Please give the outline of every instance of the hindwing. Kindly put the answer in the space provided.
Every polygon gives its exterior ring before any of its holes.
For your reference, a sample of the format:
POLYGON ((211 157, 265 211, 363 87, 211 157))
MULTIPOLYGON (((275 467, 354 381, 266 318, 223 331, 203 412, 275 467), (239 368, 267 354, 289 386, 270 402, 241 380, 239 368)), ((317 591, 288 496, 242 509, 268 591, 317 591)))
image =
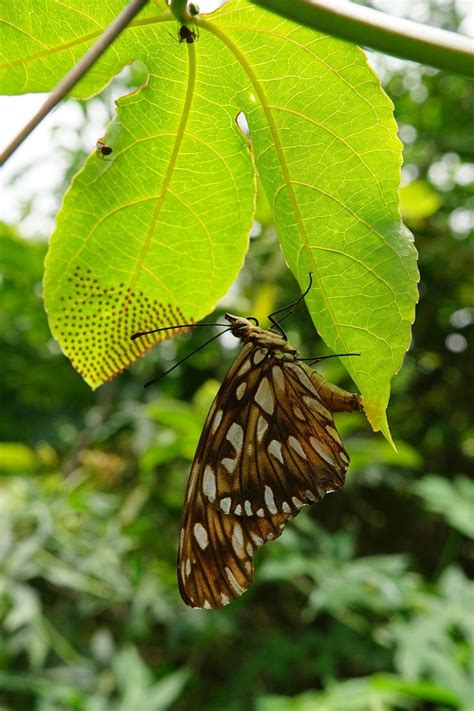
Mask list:
POLYGON ((303 364, 283 360, 275 356, 273 351, 247 343, 236 358, 215 398, 204 426, 190 474, 183 513, 178 560, 178 577, 181 593, 186 603, 194 607, 214 608, 226 605, 247 590, 253 578, 253 555, 265 542, 277 538, 287 522, 306 504, 313 503, 343 484, 349 460, 335 427, 332 414, 322 396, 324 381, 303 364))
POLYGON ((267 518, 247 517, 240 517, 222 512, 207 503, 201 489, 202 477, 198 464, 191 473, 183 516, 178 559, 178 581, 182 597, 187 604, 193 607, 209 608, 222 607, 239 597, 250 587, 253 577, 253 557, 257 549, 269 540, 273 540, 280 535, 289 516, 281 514, 267 518))
POLYGON ((210 504, 224 512, 242 517, 249 516, 266 517, 278 514, 296 514, 304 504, 313 503, 343 485, 349 460, 336 429, 332 415, 311 379, 311 370, 301 363, 286 361, 275 356, 272 351, 246 346, 219 393, 206 423, 198 454, 204 470, 201 475, 202 493, 210 504))

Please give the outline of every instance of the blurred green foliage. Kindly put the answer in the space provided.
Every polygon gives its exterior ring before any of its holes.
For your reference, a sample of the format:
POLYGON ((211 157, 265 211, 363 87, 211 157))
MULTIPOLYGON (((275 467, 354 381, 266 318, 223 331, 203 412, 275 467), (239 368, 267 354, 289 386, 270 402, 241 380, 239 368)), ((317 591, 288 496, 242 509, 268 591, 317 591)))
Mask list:
MULTIPOLYGON (((419 250, 422 281, 412 347, 395 383, 389 415, 399 454, 370 431, 362 415, 341 415, 337 420, 352 460, 347 487, 298 516, 281 538, 257 555, 255 584, 241 600, 219 611, 188 610, 179 598, 175 576, 175 556, 185 481, 206 412, 235 352, 233 343, 222 341, 197 354, 149 391, 142 384, 203 342, 209 334, 191 333, 164 344, 119 378, 93 394, 71 368, 49 335, 40 297, 44 244, 20 238, 18 230, 4 226, 0 247, 2 303, 0 315, 0 399, 4 405, 0 429, 0 709, 48 711, 188 711, 336 711, 473 708, 473 644, 474 586, 469 580, 473 565, 474 488, 468 477, 474 455, 474 430, 468 416, 472 407, 473 251, 469 241, 472 231, 474 159, 469 123, 473 102, 472 83, 416 66, 380 61, 380 71, 395 106, 405 150, 403 206, 419 250)), ((295 297, 296 286, 285 267, 262 199, 247 265, 222 308, 260 317, 295 297)), ((308 355, 325 352, 303 308, 288 321, 290 342, 308 355)), ((344 387, 351 387, 339 361, 324 364, 326 376, 344 387)), ((453 12, 442 17, 452 27, 453 12)))

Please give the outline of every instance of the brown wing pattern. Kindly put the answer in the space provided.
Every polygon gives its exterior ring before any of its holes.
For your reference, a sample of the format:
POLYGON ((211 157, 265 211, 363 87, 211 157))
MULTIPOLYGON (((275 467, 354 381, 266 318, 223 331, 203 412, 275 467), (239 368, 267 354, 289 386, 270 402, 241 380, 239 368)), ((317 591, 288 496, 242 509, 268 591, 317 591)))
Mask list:
POLYGON ((218 396, 214 416, 219 424, 217 428, 211 424, 212 437, 203 443, 202 461, 206 461, 206 472, 202 480, 203 492, 210 504, 224 512, 240 516, 257 516, 262 518, 280 513, 295 514, 305 504, 311 504, 343 485, 349 460, 335 427, 332 414, 324 403, 311 379, 311 371, 302 364, 284 361, 268 353, 258 364, 254 362, 263 351, 257 350, 246 358, 245 365, 250 361, 253 368, 249 376, 236 370, 232 385, 220 402, 218 396))
MULTIPOLYGON (((272 351, 248 343, 236 358, 217 394, 205 423, 189 478, 183 514, 178 560, 178 579, 183 600, 192 607, 216 608, 226 605, 247 590, 253 578, 253 555, 267 541, 277 538, 288 521, 306 504, 312 503, 343 484, 349 460, 335 427, 332 415, 326 404, 332 396, 331 385, 312 376, 312 371, 303 365, 276 357, 272 351)), ((354 397, 340 390, 341 406, 350 407, 354 397)))
POLYGON ((212 485, 206 464, 222 426, 226 425, 236 388, 240 385, 244 375, 259 378, 258 372, 251 370, 255 347, 248 343, 236 358, 216 396, 205 423, 189 478, 183 512, 178 558, 178 581, 183 600, 192 607, 214 608, 226 605, 247 590, 253 579, 253 555, 266 541, 276 539, 281 533, 284 525, 290 516, 282 514, 265 518, 242 518, 224 512, 213 507, 203 493, 204 488, 212 495, 212 485))
POLYGON ((255 517, 244 518, 229 514, 225 514, 207 503, 201 489, 202 475, 198 464, 191 473, 183 516, 178 559, 178 581, 183 600, 192 607, 213 608, 226 605, 244 593, 250 586, 253 576, 253 555, 266 541, 275 539, 280 535, 289 515, 279 515, 263 519, 255 517))

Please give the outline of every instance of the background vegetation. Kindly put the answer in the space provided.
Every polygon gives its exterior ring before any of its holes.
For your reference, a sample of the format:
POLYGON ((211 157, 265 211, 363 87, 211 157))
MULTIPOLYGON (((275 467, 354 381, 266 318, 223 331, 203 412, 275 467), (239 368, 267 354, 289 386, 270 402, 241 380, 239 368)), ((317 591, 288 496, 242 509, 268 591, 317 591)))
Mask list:
MULTIPOLYGON (((192 611, 180 601, 175 575, 175 556, 184 485, 205 414, 235 352, 233 342, 223 339, 186 362, 151 391, 143 391, 143 382, 205 340, 208 334, 196 333, 164 344, 122 376, 93 394, 61 355, 48 330, 40 296, 45 242, 22 239, 20 226, 3 228, 0 250, 2 305, 0 316, 0 400, 7 405, 0 424, 0 703, 2 709, 157 711, 167 709, 279 711, 472 708, 474 586, 468 580, 473 561, 474 484, 466 477, 474 455, 474 430, 469 420, 474 304, 472 298, 472 251, 474 159, 469 122, 473 106, 472 83, 462 78, 395 61, 378 59, 379 72, 394 103, 405 151, 403 206, 405 220, 415 234, 422 278, 412 347, 396 380, 389 415, 398 455, 356 414, 337 418, 352 461, 347 487, 300 515, 278 540, 257 555, 255 584, 241 600, 219 611, 192 611)), ((297 288, 283 261, 263 198, 246 266, 221 308, 262 317, 294 298, 297 288)), ((288 324, 290 341, 307 355, 324 351, 303 308, 288 324)), ((329 379, 351 389, 340 362, 329 361, 323 369, 329 379)), ((432 21, 456 30, 456 13, 435 9, 432 21)), ((80 163, 81 153, 70 151, 71 166, 80 163)))

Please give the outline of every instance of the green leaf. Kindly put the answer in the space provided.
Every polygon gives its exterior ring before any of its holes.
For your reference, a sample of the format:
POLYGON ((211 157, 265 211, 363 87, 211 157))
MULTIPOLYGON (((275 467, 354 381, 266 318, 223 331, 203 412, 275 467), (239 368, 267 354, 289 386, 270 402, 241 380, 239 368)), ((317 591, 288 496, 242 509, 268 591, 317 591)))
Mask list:
POLYGON ((447 688, 424 681, 415 682, 409 681, 395 675, 381 674, 375 674, 368 677, 357 679, 349 679, 329 687, 321 692, 311 691, 291 697, 275 696, 264 696, 259 698, 256 711, 346 711, 349 698, 351 711, 365 711, 372 709, 382 711, 405 708, 409 709, 413 708, 412 699, 436 702, 456 708, 460 706, 459 698, 447 688))
POLYGON ((238 58, 250 81, 243 108, 249 124, 257 169, 268 196, 287 261, 304 289, 311 271, 317 284, 306 299, 315 324, 325 341, 337 352, 361 352, 361 357, 343 361, 363 394, 366 413, 374 428, 389 436, 385 415, 391 377, 398 371, 409 343, 416 299, 416 255, 411 235, 400 221, 397 195, 401 154, 391 104, 359 49, 265 13, 249 10, 245 3, 233 3, 234 11, 223 12, 218 34, 238 58))
MULTIPOLYGON (((382 711, 388 711, 394 708, 399 708, 402 700, 398 690, 379 688, 375 682, 378 676, 356 679, 349 679, 329 687, 323 691, 310 691, 291 697, 275 696, 271 695, 260 697, 257 704, 257 711, 345 711, 349 708, 353 711, 366 711, 370 709, 378 709, 382 711), (350 698, 350 706, 347 705, 350 698)), ((406 708, 403 704, 400 708, 406 708)))
POLYGON ((407 680, 416 681, 430 679, 451 692, 458 701, 456 705, 466 709, 471 707, 472 698, 473 622, 470 613, 474 604, 474 584, 458 569, 453 567, 446 570, 439 582, 439 590, 435 593, 417 591, 411 605, 415 612, 408 620, 402 616, 393 619, 389 626, 394 648, 394 663, 401 676, 407 680))
POLYGON ((466 477, 458 477, 452 481, 445 480, 441 477, 432 475, 423 478, 413 486, 414 492, 423 499, 428 509, 439 514, 453 527, 469 538, 474 539, 474 483, 466 477))
POLYGON ((129 711, 143 709, 150 711, 165 711, 171 707, 181 693, 189 677, 189 673, 184 669, 180 669, 166 676, 157 682, 153 682, 152 672, 144 663, 135 648, 129 647, 121 652, 114 660, 114 670, 122 697, 119 703, 113 707, 120 711, 129 711))
MULTIPOLYGON (((73 95, 83 98, 98 92, 127 63, 140 59, 150 71, 146 87, 118 101, 117 115, 103 140, 114 149, 109 161, 91 155, 64 199, 46 263, 45 298, 52 331, 71 361, 94 388, 117 373, 158 340, 158 335, 130 342, 132 332, 201 318, 214 307, 236 276, 246 253, 255 200, 255 165, 265 190, 288 264, 304 290, 310 271, 316 284, 306 299, 314 322, 326 343, 337 352, 361 352, 361 357, 343 361, 363 395, 366 412, 373 426, 390 438, 385 414, 391 379, 399 369, 408 346, 417 295, 416 255, 411 235, 400 222, 397 193, 402 156, 391 105, 359 48, 286 21, 241 0, 232 0, 210 18, 198 18, 200 35, 192 45, 171 40, 177 28, 165 6, 161 15, 151 3, 76 88, 73 95), (236 117, 243 111, 250 129, 251 145, 237 126, 236 117)), ((77 1, 67 5, 45 0, 41 11, 30 2, 10 9, 7 55, 11 66, 4 82, 7 92, 50 90, 118 12, 120 3, 111 1, 105 7, 77 1)))

